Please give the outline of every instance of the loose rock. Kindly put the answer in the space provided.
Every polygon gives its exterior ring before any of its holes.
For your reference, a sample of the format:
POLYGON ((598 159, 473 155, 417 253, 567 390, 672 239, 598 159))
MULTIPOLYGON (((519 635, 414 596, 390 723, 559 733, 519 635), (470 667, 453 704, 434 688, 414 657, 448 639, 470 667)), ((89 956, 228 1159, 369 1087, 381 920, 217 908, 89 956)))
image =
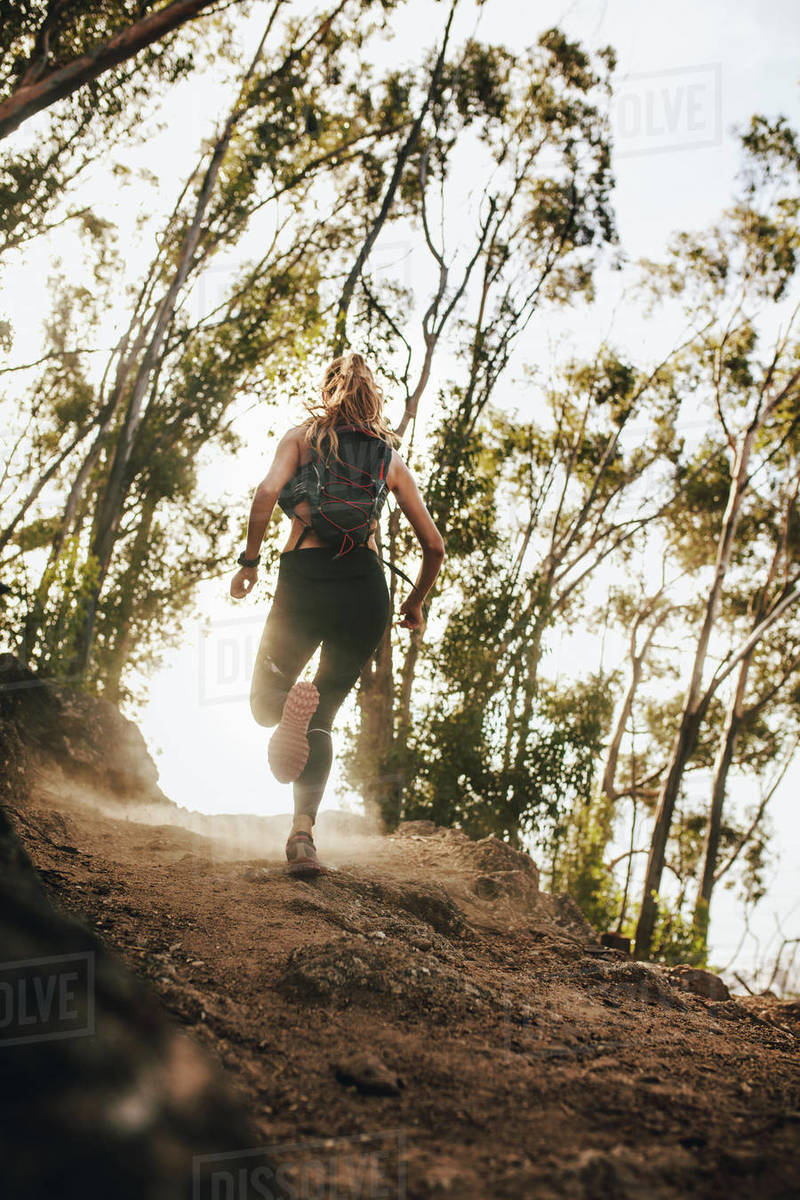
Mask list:
POLYGON ((666 975, 667 980, 675 987, 711 1000, 718 1001, 728 1000, 730 996, 729 990, 723 981, 713 972, 685 964, 681 964, 669 970, 666 975))
POLYGON ((360 1093, 371 1095, 398 1095, 403 1085, 402 1080, 394 1073, 375 1055, 368 1052, 358 1052, 336 1063, 335 1072, 337 1080, 344 1085, 355 1086, 360 1093))

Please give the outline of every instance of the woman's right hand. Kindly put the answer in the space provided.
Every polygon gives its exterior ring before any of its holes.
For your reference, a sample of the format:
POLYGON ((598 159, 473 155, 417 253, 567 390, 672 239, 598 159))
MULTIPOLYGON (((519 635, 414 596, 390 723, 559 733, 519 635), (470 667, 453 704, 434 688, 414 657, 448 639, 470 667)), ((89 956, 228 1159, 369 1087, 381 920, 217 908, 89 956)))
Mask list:
POLYGON ((233 577, 230 587, 230 593, 233 598, 238 599, 242 599, 251 591, 255 584, 257 577, 257 568, 250 568, 242 567, 233 577))
POLYGON ((400 627, 414 630, 422 628, 424 624, 424 617, 421 604, 408 598, 400 605, 400 613, 404 616, 400 623, 400 627))

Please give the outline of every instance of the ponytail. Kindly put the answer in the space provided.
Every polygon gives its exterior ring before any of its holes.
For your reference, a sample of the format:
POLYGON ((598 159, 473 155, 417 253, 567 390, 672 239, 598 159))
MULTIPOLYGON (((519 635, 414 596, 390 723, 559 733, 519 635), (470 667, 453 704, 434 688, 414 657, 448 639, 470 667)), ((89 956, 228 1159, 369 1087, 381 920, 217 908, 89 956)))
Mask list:
POLYGON ((305 440, 320 454, 323 442, 338 456, 337 426, 350 425, 361 427, 391 445, 397 445, 399 440, 386 421, 383 414, 383 393, 365 359, 358 353, 352 352, 333 359, 324 372, 319 403, 308 405, 309 416, 305 426, 305 440))

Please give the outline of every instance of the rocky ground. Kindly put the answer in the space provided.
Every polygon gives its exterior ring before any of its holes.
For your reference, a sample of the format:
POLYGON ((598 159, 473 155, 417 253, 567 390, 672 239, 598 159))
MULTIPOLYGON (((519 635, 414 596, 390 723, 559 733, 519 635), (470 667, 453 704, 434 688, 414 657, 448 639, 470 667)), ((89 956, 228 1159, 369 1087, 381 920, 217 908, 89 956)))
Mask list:
POLYGON ((248 1195, 341 1198, 560 1198, 796 1197, 800 1192, 800 1010, 769 997, 730 999, 720 981, 703 973, 647 967, 603 947, 569 898, 542 895, 532 860, 494 839, 472 842, 459 832, 412 822, 390 837, 365 836, 354 821, 321 821, 317 841, 332 870, 315 881, 292 880, 280 868, 285 827, 266 820, 192 817, 166 804, 133 810, 50 769, 34 776, 28 798, 10 809, 11 819, 54 901, 97 931, 105 945, 151 987, 192 1040, 216 1056, 256 1123, 252 1152, 239 1150, 217 1164, 216 1200, 248 1195), (285 1191, 258 1181, 263 1149, 284 1174, 285 1191))

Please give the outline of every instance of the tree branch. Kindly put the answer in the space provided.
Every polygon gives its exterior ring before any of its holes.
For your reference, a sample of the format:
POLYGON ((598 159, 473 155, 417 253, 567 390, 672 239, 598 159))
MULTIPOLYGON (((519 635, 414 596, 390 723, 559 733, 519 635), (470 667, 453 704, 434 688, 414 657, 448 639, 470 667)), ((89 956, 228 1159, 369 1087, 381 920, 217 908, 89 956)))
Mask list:
POLYGON ((120 64, 146 47, 197 16, 205 9, 210 7, 217 0, 172 0, 172 2, 136 22, 68 63, 31 83, 23 82, 12 94, 0 103, 0 138, 7 136, 31 116, 72 93, 84 84, 96 78, 109 69, 120 64))

